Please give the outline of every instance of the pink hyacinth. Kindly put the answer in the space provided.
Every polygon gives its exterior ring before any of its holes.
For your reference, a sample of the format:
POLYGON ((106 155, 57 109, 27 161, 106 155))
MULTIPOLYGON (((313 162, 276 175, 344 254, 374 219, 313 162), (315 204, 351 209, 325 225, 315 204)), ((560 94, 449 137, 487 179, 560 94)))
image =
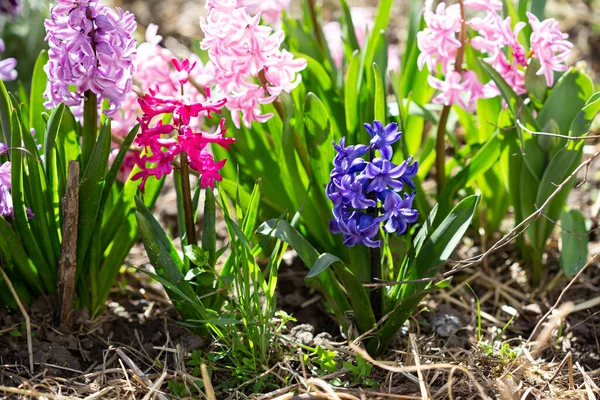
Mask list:
POLYGON ((282 12, 289 10, 290 0, 237 0, 237 7, 244 7, 249 14, 256 14, 260 13, 265 22, 273 26, 277 26, 281 22, 282 12))
POLYGON ((50 48, 48 52, 49 60, 44 69, 48 76, 48 84, 44 95, 48 107, 55 106, 62 102, 70 106, 82 106, 84 93, 89 90, 98 95, 99 103, 106 98, 110 106, 106 113, 110 116, 117 114, 120 104, 132 88, 131 78, 133 71, 133 56, 135 52, 135 40, 132 35, 136 28, 135 15, 117 8, 117 13, 97 0, 57 0, 57 4, 51 7, 50 18, 45 21, 46 39, 50 48))
MULTIPOLYGON (((18 78, 18 74, 15 68, 17 64, 17 60, 14 58, 8 58, 0 61, 0 80, 5 81, 12 81, 18 78)), ((0 38, 0 53, 5 51, 5 45, 4 41, 0 38)))
MULTIPOLYGON (((177 96, 165 95, 154 90, 150 89, 148 94, 138 100, 143 116, 138 119, 141 126, 141 130, 134 142, 143 149, 136 158, 136 164, 141 170, 133 176, 132 180, 141 180, 140 187, 143 191, 147 179, 152 176, 159 179, 172 172, 175 157, 183 153, 187 155, 189 166, 201 174, 201 184, 203 188, 207 186, 214 188, 214 182, 222 179, 219 172, 227 160, 215 161, 213 156, 208 152, 208 145, 214 143, 226 149, 235 142, 235 138, 225 138, 226 131, 225 120, 222 119, 216 132, 211 134, 195 130, 190 124, 202 115, 210 117, 213 112, 218 113, 226 103, 225 99, 214 101, 197 102, 184 95, 177 96), (171 115, 170 123, 163 122, 166 115, 171 115)), ((173 61, 176 67, 189 74, 194 65, 187 60, 179 61, 173 61)), ((187 77, 178 74, 180 80, 185 81, 187 77)), ((206 93, 210 97, 210 89, 206 93)))
POLYGON ((418 64, 421 70, 426 64, 433 75, 429 77, 429 84, 440 92, 434 99, 434 103, 449 105, 456 104, 473 112, 478 98, 491 98, 501 95, 495 83, 491 81, 483 85, 473 71, 463 71, 464 65, 455 65, 458 52, 462 45, 458 38, 463 23, 478 35, 470 37, 465 44, 484 56, 483 60, 494 68, 518 95, 526 94, 525 71, 528 65, 528 57, 539 59, 541 67, 536 73, 545 75, 548 86, 553 86, 553 71, 563 71, 567 69, 564 63, 568 57, 572 44, 565 40, 568 36, 560 31, 556 20, 550 19, 540 22, 532 13, 526 13, 533 32, 530 39, 531 51, 527 54, 524 46, 519 42, 518 38, 526 24, 520 21, 513 25, 510 17, 502 18, 497 12, 502 9, 502 2, 498 0, 464 0, 463 7, 485 11, 484 15, 477 15, 466 21, 462 21, 459 3, 448 6, 442 1, 434 12, 427 6, 424 14, 427 27, 417 35, 420 52, 418 64), (446 79, 439 79, 435 77, 440 71, 439 66, 446 79))
POLYGON ((573 44, 566 40, 569 36, 561 32, 557 21, 552 18, 540 22, 536 16, 528 11, 527 15, 531 27, 533 31, 530 41, 531 50, 534 56, 540 63, 541 67, 537 72, 538 75, 545 75, 547 86, 552 87, 554 80, 554 71, 564 71, 568 68, 563 64, 568 59, 573 44))
POLYGON ((450 105, 455 104, 470 112, 475 110, 476 103, 479 98, 484 96, 484 87, 479 81, 476 74, 472 71, 465 71, 462 75, 455 71, 451 71, 446 75, 445 82, 438 79, 431 75, 428 78, 429 85, 441 92, 432 100, 434 104, 450 105))
POLYGON ((436 73, 437 69, 437 65, 441 64, 443 73, 453 69, 457 51, 461 44, 457 37, 460 31, 462 20, 460 12, 460 6, 456 4, 447 7, 445 2, 441 2, 434 13, 431 9, 425 9, 424 16, 427 27, 422 31, 417 34, 418 46, 421 53, 418 58, 417 62, 420 69, 427 65, 430 72, 436 73))
POLYGON ((263 122, 269 119, 273 114, 263 114, 259 105, 272 103, 282 91, 288 92, 294 89, 301 81, 301 76, 297 74, 306 67, 306 61, 302 59, 294 59, 292 55, 279 49, 284 39, 284 31, 275 31, 270 27, 260 24, 260 14, 250 15, 244 7, 239 7, 235 0, 209 0, 206 5, 209 11, 206 19, 201 18, 201 27, 205 35, 201 43, 203 49, 208 50, 209 58, 214 66, 216 79, 218 83, 217 89, 227 98, 227 108, 231 111, 234 124, 239 128, 241 112, 245 126, 250 127, 252 121, 263 122))

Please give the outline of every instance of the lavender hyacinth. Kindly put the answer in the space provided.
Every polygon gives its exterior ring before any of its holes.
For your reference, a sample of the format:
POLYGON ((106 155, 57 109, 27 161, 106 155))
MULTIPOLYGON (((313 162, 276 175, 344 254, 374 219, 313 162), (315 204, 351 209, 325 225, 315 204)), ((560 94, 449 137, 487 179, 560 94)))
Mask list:
MULTIPOLYGON (((8 58, 0 61, 0 80, 5 81, 12 81, 17 78, 18 74, 15 68, 17 64, 17 60, 14 58, 8 58)), ((5 52, 5 45, 4 41, 0 38, 0 53, 5 52)))
POLYGON ((46 20, 45 24, 49 46, 49 61, 44 68, 49 78, 44 96, 47 100, 46 107, 55 106, 62 102, 69 106, 82 106, 85 91, 89 91, 97 95, 99 103, 104 99, 108 100, 110 107, 105 113, 110 116, 118 112, 121 102, 132 89, 133 60, 135 53, 136 42, 132 35, 136 28, 135 16, 118 8, 115 12, 97 0, 56 0, 57 4, 51 7, 50 18, 46 20), (77 91, 71 91, 69 86, 74 86, 77 91))
POLYGON ((20 14, 22 7, 21 0, 0 0, 0 12, 1 14, 5 14, 13 16, 16 16, 20 14))
POLYGON ((414 190, 412 179, 418 171, 418 162, 412 163, 412 157, 397 166, 391 162, 393 151, 391 145, 399 139, 401 135, 395 123, 391 123, 384 127, 378 120, 372 124, 365 124, 365 128, 372 138, 369 145, 345 146, 345 138, 341 139, 339 144, 333 143, 335 149, 338 153, 333 161, 334 165, 326 191, 327 196, 333 203, 334 220, 330 221, 329 228, 332 233, 343 234, 345 246, 353 246, 358 244, 374 248, 380 246, 380 240, 376 239, 380 226, 388 233, 404 234, 411 223, 417 222, 418 212, 411 207, 416 193, 399 193, 408 187, 414 190), (362 158, 370 150, 372 159, 368 161, 362 158), (377 151, 380 157, 373 157, 377 151))

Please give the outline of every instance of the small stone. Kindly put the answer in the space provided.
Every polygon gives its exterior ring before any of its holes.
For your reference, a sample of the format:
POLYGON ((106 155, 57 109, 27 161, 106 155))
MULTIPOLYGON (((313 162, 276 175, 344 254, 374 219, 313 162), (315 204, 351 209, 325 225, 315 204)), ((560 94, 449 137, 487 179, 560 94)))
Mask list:
POLYGON ((314 326, 307 324, 302 324, 295 327, 290 331, 290 335, 291 339, 302 345, 309 345, 313 342, 314 334, 314 326))
POLYGON ((461 321, 455 316, 451 315, 441 312, 436 312, 433 316, 430 321, 431 326, 434 332, 440 337, 447 338, 455 334, 459 330, 463 327, 461 321))
POLYGON ((313 344, 316 346, 327 346, 331 344, 332 341, 333 343, 333 338, 329 333, 325 332, 322 332, 315 336, 313 340, 313 344))

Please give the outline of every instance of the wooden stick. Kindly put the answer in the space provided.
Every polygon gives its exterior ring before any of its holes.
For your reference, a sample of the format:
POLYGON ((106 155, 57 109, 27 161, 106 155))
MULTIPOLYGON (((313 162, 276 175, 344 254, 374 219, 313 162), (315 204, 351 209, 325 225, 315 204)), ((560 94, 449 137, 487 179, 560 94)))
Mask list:
POLYGON ((63 233, 59 263, 58 295, 59 301, 59 305, 55 313, 54 320, 54 324, 66 330, 72 329, 72 310, 75 287, 75 283, 77 260, 78 221, 79 217, 79 178, 80 170, 78 161, 69 161, 67 186, 64 198, 62 199, 63 215, 63 233))

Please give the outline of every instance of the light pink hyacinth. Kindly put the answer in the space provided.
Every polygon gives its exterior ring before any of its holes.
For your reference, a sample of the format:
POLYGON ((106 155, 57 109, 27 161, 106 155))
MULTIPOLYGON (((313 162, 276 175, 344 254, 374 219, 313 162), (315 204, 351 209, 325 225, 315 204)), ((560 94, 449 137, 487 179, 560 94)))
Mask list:
POLYGON ((564 64, 568 57, 573 46, 567 39, 568 35, 561 32, 557 21, 552 18, 540 22, 536 16, 528 12, 527 14, 530 25, 533 31, 530 41, 531 49, 533 55, 540 63, 541 67, 537 72, 538 75, 544 74, 548 86, 552 86, 554 81, 554 71, 564 71, 568 68, 564 64))
POLYGON ((433 74, 437 71, 437 66, 441 65, 443 74, 453 69, 457 51, 462 46, 457 36, 460 31, 462 19, 460 13, 460 8, 458 4, 454 4, 449 6, 442 2, 438 6, 435 12, 429 9, 425 10, 424 17, 427 27, 422 31, 417 34, 418 46, 421 52, 417 60, 420 70, 426 65, 433 74))
POLYGON ((284 38, 284 32, 275 30, 260 23, 261 14, 250 15, 245 7, 239 7, 236 0, 208 0, 206 5, 209 11, 206 19, 202 18, 200 24, 205 36, 201 43, 202 49, 208 50, 209 58, 214 66, 217 88, 227 99, 226 107, 231 111, 234 124, 239 128, 242 120, 248 128, 253 121, 265 123, 273 114, 263 114, 260 105, 272 103, 281 92, 291 92, 301 81, 300 73, 306 66, 306 60, 296 59, 288 52, 279 50, 284 38))
POLYGON ((530 39, 531 49, 528 55, 525 48, 518 39, 527 23, 519 22, 513 25, 510 17, 503 18, 497 12, 502 9, 502 2, 498 0, 464 0, 464 7, 479 11, 484 11, 465 21, 462 20, 459 4, 448 5, 442 2, 435 11, 431 10, 429 1, 424 14, 427 27, 417 35, 418 45, 421 52, 418 59, 418 65, 421 70, 426 64, 433 75, 429 77, 429 84, 440 92, 432 102, 447 105, 456 104, 469 111, 474 111, 478 98, 490 98, 499 96, 500 92, 493 81, 482 84, 473 71, 461 71, 465 65, 455 66, 457 53, 461 46, 459 35, 463 23, 478 35, 470 37, 465 44, 484 56, 483 60, 494 68, 518 95, 526 94, 525 75, 529 57, 536 58, 542 66, 536 74, 545 76, 547 85, 551 87, 554 82, 554 71, 566 71, 565 62, 573 45, 565 40, 568 36, 561 32, 555 19, 548 19, 541 22, 532 13, 526 13, 533 32, 530 39), (445 75, 445 80, 434 77, 440 72, 445 75))
POLYGON ((260 13, 264 21, 270 25, 275 26, 280 25, 283 11, 288 11, 291 0, 237 0, 237 7, 244 7, 249 14, 256 14, 260 13))

